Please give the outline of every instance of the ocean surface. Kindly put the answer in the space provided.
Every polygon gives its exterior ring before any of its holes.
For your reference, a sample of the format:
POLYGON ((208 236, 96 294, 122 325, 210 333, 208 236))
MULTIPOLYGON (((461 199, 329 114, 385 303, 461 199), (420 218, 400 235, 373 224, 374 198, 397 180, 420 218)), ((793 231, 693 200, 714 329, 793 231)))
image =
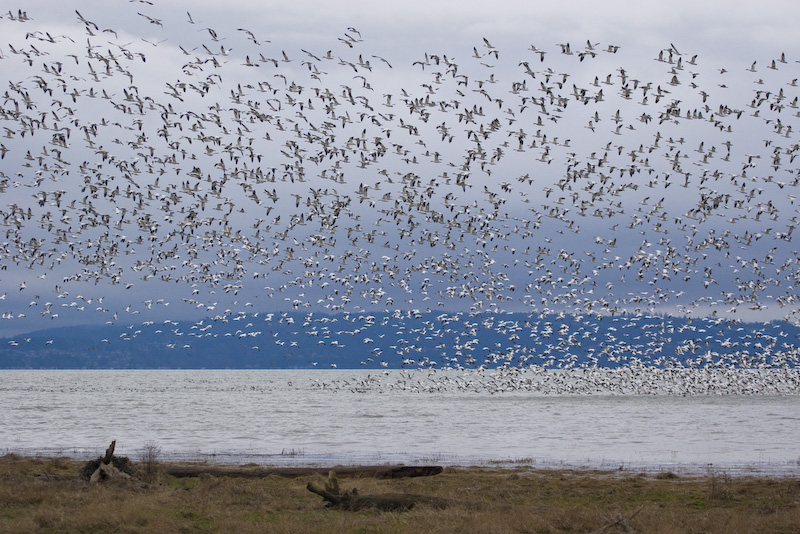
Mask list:
POLYGON ((796 377, 769 371, 738 371, 728 378, 731 393, 718 387, 711 393, 670 383, 677 380, 701 383, 720 378, 694 369, 695 376, 657 377, 657 392, 630 383, 611 388, 606 382, 620 377, 596 371, 590 382, 607 386, 587 388, 586 372, 522 372, 460 371, 258 370, 0 370, 0 452, 92 458, 116 439, 117 453, 138 459, 146 448, 158 448, 163 459, 184 459, 236 464, 250 462, 268 465, 316 465, 392 463, 454 465, 497 465, 699 471, 714 470, 800 474, 800 405, 796 377), (747 394, 755 377, 763 383, 794 382, 769 394, 747 394), (745 390, 732 385, 745 383, 745 390))

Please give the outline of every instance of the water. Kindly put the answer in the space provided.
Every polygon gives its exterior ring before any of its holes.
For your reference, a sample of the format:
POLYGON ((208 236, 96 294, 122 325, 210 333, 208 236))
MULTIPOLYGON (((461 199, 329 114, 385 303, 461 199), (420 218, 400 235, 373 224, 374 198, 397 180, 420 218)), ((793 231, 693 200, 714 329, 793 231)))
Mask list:
POLYGON ((421 463, 449 465, 530 465, 540 467, 585 467, 690 470, 720 469, 768 471, 789 474, 800 472, 800 396, 793 394, 771 395, 677 395, 545 394, 541 388, 512 391, 476 387, 496 379, 496 375, 479 373, 328 370, 310 371, 129 370, 67 371, 0 371, 0 452, 91 457, 117 439, 117 453, 137 458, 149 443, 160 447, 164 457, 222 462, 303 465, 375 463, 421 463))

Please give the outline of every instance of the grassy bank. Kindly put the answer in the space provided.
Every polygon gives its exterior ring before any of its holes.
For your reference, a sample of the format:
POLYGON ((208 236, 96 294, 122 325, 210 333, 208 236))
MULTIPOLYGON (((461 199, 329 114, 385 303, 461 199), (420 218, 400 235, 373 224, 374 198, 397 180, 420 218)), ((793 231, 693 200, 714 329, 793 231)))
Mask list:
POLYGON ((175 478, 163 473, 163 465, 135 465, 137 476, 130 480, 91 484, 78 476, 85 463, 64 459, 39 459, 8 455, 0 458, 0 532, 121 533, 172 532, 300 533, 339 532, 368 533, 566 533, 615 532, 666 533, 797 532, 800 527, 800 480, 795 478, 731 477, 722 472, 710 472, 703 476, 677 476, 671 473, 647 474, 623 471, 573 471, 478 468, 447 468, 437 476, 399 479, 340 478, 343 489, 358 488, 360 494, 408 493, 442 498, 451 504, 443 510, 423 505, 406 512, 382 512, 373 509, 351 512, 326 509, 321 498, 306 489, 308 482, 324 483, 322 476, 247 478, 213 477, 175 478))

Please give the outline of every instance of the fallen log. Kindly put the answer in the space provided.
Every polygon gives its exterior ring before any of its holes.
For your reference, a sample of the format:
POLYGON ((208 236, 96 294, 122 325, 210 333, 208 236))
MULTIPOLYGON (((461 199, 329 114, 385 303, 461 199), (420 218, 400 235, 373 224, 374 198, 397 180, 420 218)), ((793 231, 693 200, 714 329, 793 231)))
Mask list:
POLYGON ((307 485, 308 490, 322 497, 327 503, 327 508, 348 511, 356 511, 373 508, 384 511, 407 511, 418 505, 423 505, 441 509, 445 508, 451 505, 450 501, 441 498, 405 493, 393 493, 370 495, 362 495, 355 489, 348 491, 340 491, 335 471, 330 471, 324 489, 310 481, 307 485))
POLYGON ((634 518, 644 507, 644 504, 629 517, 618 515, 616 519, 604 526, 591 532, 590 534, 607 534, 617 527, 622 530, 623 534, 636 534, 636 531, 629 525, 629 520, 634 518))
MULTIPOLYGON (((291 478, 313 475, 324 475, 329 472, 331 468, 297 467, 242 467, 199 465, 168 465, 164 466, 163 471, 167 474, 179 478, 206 475, 221 477, 252 478, 262 478, 274 475, 291 478)), ((336 468, 337 475, 353 477, 394 478, 400 478, 437 475, 443 471, 442 466, 356 466, 336 468)))

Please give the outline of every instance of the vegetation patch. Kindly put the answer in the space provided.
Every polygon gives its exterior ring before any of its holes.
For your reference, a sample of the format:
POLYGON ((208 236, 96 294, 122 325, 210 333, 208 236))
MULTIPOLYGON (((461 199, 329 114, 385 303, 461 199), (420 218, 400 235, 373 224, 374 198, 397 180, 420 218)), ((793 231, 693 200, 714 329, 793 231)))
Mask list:
POLYGON ((352 476, 340 486, 316 473, 294 476, 239 477, 203 475, 179 479, 168 474, 170 464, 151 465, 152 482, 143 483, 146 461, 127 461, 122 465, 132 474, 129 483, 90 483, 82 474, 87 462, 8 455, 0 458, 0 532, 28 533, 41 532, 75 533, 112 531, 133 534, 158 531, 262 533, 374 532, 393 534, 424 532, 449 533, 620 533, 633 531, 652 534, 755 532, 795 532, 800 521, 800 482, 794 477, 734 476, 717 471, 695 476, 663 476, 624 471, 538 470, 520 467, 449 467, 433 477, 382 478, 373 476, 352 476), (310 485, 341 498, 349 492, 351 504, 363 497, 362 506, 324 506, 320 494, 308 490, 310 485), (414 502, 413 506, 382 506, 385 502, 398 504, 414 502))

